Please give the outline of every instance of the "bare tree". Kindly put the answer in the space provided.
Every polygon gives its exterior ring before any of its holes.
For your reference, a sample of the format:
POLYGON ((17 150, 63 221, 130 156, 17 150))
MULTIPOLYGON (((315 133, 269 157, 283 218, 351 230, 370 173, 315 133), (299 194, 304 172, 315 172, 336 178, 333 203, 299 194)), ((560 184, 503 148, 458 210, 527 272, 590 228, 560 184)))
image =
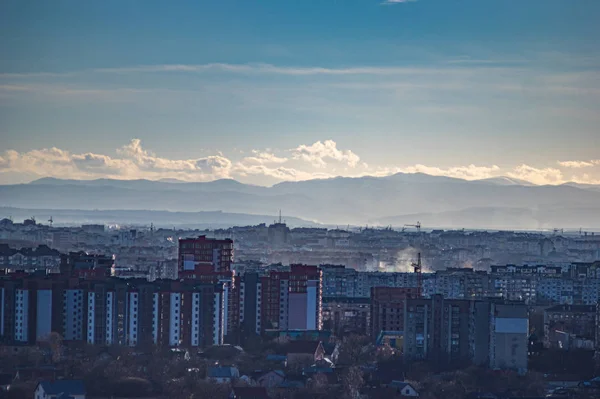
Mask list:
POLYGON ((364 385, 363 372, 359 367, 353 366, 348 369, 348 370, 343 380, 343 386, 345 397, 349 399, 360 399, 360 390, 364 385))
POLYGON ((374 348, 370 344, 370 340, 367 336, 351 335, 344 338, 341 343, 338 361, 340 364, 353 365, 360 365, 373 359, 374 348))

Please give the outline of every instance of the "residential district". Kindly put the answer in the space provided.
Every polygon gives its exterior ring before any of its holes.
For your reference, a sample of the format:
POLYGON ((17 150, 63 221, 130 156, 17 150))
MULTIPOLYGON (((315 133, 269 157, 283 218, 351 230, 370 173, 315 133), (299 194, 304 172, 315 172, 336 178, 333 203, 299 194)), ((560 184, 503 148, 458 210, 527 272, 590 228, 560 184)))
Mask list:
POLYGON ((236 398, 325 398, 334 395, 350 398, 511 398, 515 397, 600 398, 600 315, 600 235, 584 232, 505 232, 422 230, 420 223, 402 228, 289 228, 284 222, 219 230, 191 231, 150 227, 89 225, 68 228, 38 223, 32 218, 18 224, 9 219, 0 220, 0 397, 21 398, 236 398))

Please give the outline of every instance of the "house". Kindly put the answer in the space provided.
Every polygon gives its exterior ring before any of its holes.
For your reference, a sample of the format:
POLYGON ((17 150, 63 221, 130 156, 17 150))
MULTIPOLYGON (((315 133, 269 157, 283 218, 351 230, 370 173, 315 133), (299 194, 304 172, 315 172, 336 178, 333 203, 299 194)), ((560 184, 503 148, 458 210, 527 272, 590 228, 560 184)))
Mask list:
POLYGON ((298 363, 315 363, 324 359, 325 351, 322 342, 318 341, 292 341, 287 345, 286 352, 287 361, 288 365, 298 363))
POLYGON ((285 379, 285 375, 283 371, 279 370, 273 370, 275 371, 270 371, 264 374, 257 378, 257 382, 259 386, 267 388, 272 388, 277 386, 281 384, 285 379))
POLYGON ((267 391, 265 387, 234 387, 230 395, 230 399, 269 399, 267 391))
POLYGON ((67 398, 80 399, 86 399, 86 393, 83 381, 79 380, 55 380, 51 381, 45 380, 47 381, 41 381, 37 386, 34 393, 34 399, 63 399, 67 398))
POLYGON ((0 373, 0 392, 6 392, 10 389, 10 385, 11 385, 14 379, 13 375, 9 373, 0 373))
POLYGON ((336 372, 335 366, 329 359, 325 358, 324 359, 316 362, 312 365, 308 367, 303 367, 302 374, 306 376, 317 374, 330 374, 336 372))
POLYGON ((279 363, 280 363, 285 366, 287 359, 285 355, 272 354, 268 354, 266 357, 266 360, 270 362, 279 363))
POLYGON ((236 379, 240 377, 239 370, 235 367, 228 367, 223 366, 219 367, 209 367, 207 371, 207 379, 214 382, 219 383, 230 383, 236 379))
POLYGON ((394 380, 387 387, 394 389, 397 394, 401 397, 418 397, 419 395, 418 393, 412 385, 406 382, 394 380))

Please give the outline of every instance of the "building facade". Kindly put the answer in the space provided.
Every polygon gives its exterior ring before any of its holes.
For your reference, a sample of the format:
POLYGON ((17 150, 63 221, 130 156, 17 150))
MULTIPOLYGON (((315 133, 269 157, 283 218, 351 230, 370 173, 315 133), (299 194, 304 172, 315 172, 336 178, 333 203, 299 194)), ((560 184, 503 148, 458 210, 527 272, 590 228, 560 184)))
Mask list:
POLYGON ((65 341, 102 345, 121 345, 135 347, 150 345, 159 345, 173 347, 204 347, 223 343, 226 332, 225 284, 215 284, 189 280, 176 281, 160 280, 150 283, 145 280, 125 280, 112 278, 89 280, 69 278, 65 276, 32 276, 15 278, 5 276, 0 282, 0 336, 3 342, 13 344, 32 344, 47 337, 52 332, 60 334, 65 341))
POLYGON ((338 336, 346 334, 370 335, 370 299, 361 297, 349 298, 334 298, 323 298, 323 329, 331 331, 338 336))
POLYGON ((373 287, 371 290, 371 305, 370 310, 371 316, 370 331, 373 338, 377 337, 382 331, 404 331, 404 312, 406 300, 410 298, 417 298, 418 294, 418 290, 416 287, 412 288, 384 287, 373 287))
POLYGON ((233 241, 229 239, 220 240, 207 238, 206 236, 202 236, 195 238, 179 239, 178 273, 180 278, 193 278, 196 273, 204 273, 207 267, 212 268, 214 272, 230 271, 233 260, 233 241))
POLYGON ((291 265, 288 270, 271 270, 264 273, 250 272, 240 276, 239 304, 240 308, 240 323, 245 334, 261 334, 266 330, 322 330, 322 282, 321 271, 317 266, 291 265))

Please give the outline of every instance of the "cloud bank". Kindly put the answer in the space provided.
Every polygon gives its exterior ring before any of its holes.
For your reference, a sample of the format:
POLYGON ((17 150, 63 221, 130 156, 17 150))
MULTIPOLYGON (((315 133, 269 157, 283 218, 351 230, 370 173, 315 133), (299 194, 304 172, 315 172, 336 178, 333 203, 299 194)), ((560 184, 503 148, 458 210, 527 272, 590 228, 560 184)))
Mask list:
POLYGON ((443 167, 420 164, 412 165, 368 165, 355 151, 340 148, 334 140, 317 141, 311 144, 301 144, 294 148, 277 151, 268 149, 251 151, 249 155, 236 159, 232 159, 221 153, 208 156, 185 159, 171 159, 160 156, 142 146, 141 139, 132 139, 129 143, 117 149, 114 155, 91 153, 74 153, 58 148, 37 149, 24 152, 8 150, 0 155, 0 183, 6 183, 9 179, 4 176, 22 176, 22 182, 33 178, 48 177, 79 179, 111 178, 120 179, 155 179, 170 178, 186 181, 209 181, 226 178, 260 184, 270 184, 283 181, 295 181, 342 176, 350 177, 371 176, 386 176, 398 173, 422 173, 437 176, 444 176, 469 180, 476 180, 502 176, 525 180, 535 184, 560 184, 570 181, 579 183, 600 184, 595 174, 569 175, 569 169, 600 167, 599 161, 566 161, 558 162, 559 167, 535 167, 524 163, 512 168, 502 168, 496 165, 485 166, 472 164, 461 166, 443 167))
POLYGON ((386 0, 379 4, 386 5, 392 5, 401 4, 418 1, 416 0, 386 0))

